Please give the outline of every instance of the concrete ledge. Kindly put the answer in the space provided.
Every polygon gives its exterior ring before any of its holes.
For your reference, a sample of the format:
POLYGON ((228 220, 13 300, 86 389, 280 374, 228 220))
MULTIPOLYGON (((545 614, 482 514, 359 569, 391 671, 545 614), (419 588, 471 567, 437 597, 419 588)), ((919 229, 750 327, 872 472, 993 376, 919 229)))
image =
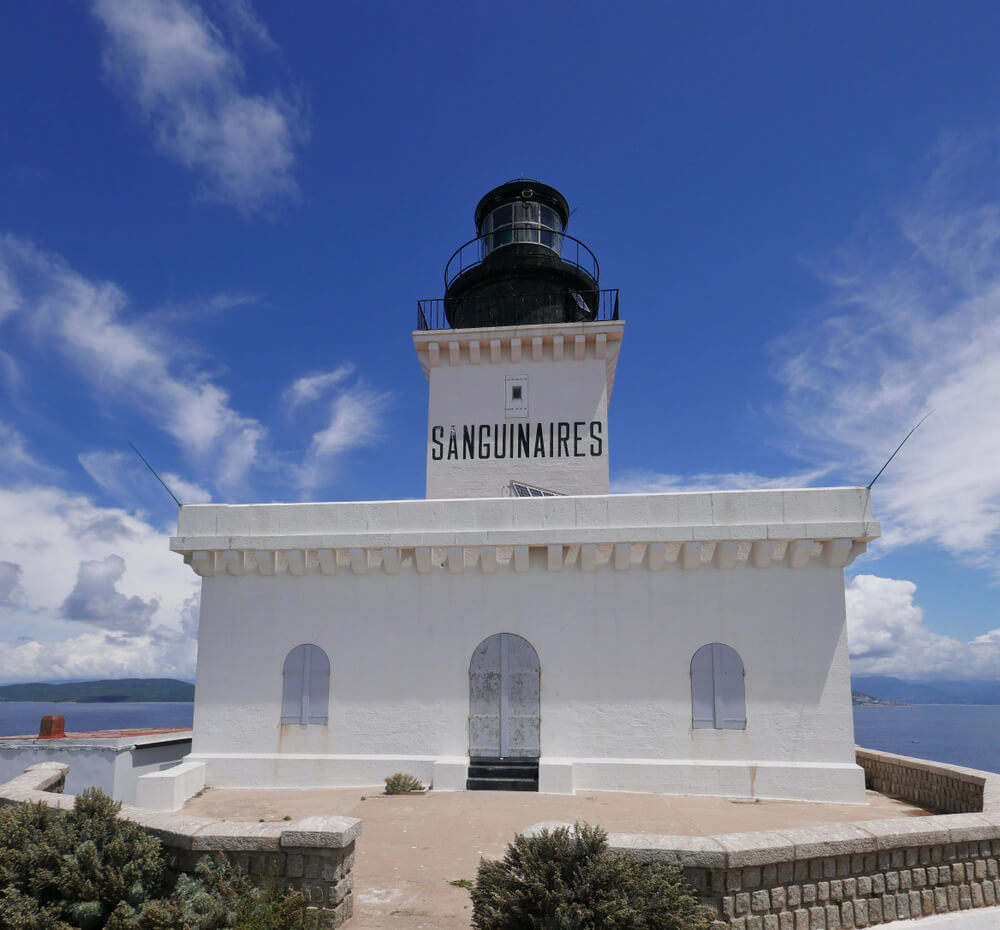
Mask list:
POLYGON ((589 545, 632 546, 636 555, 655 545, 651 557, 635 561, 658 571, 677 564, 677 545, 696 542, 723 548, 712 564, 724 569, 768 566, 792 551, 791 565, 801 569, 814 561, 824 567, 842 569, 881 531, 871 517, 870 491, 861 487, 847 488, 693 493, 391 501, 348 503, 227 505, 185 505, 179 514, 178 533, 169 544, 201 575, 287 574, 366 575, 377 565, 385 572, 442 570, 480 562, 489 573, 512 570, 517 560, 497 559, 496 547, 545 548, 551 570, 563 570, 558 547, 589 545), (760 550, 750 559, 750 546, 775 541, 781 550, 760 550), (452 550, 450 559, 427 559, 427 550, 452 550), (481 549, 488 550, 486 561, 480 560, 481 549), (336 571, 351 566, 352 572, 336 571))
POLYGON ((646 759, 571 759, 574 789, 643 792, 648 793, 814 801, 863 804, 865 800, 863 770, 853 763, 794 763, 763 761, 675 760, 646 759))
MULTIPOLYGON (((206 765, 207 784, 219 788, 257 787, 261 786, 306 788, 335 786, 343 788, 370 788, 383 785, 386 776, 402 771, 419 779, 423 784, 435 786, 435 772, 447 778, 458 777, 456 772, 447 773, 447 760, 443 768, 438 767, 439 758, 433 756, 300 754, 287 753, 235 754, 194 754, 187 756, 188 761, 206 765)), ((463 757, 462 789, 464 789, 464 769, 468 764, 467 758, 463 757)))
POLYGON ((542 756, 539 761, 539 780, 538 789, 540 793, 571 795, 575 793, 573 764, 572 760, 551 758, 542 756))
POLYGON ((466 781, 468 774, 469 757, 449 757, 435 760, 433 764, 430 786, 434 791, 464 791, 466 787, 466 781))
POLYGON ((183 762, 168 769, 140 776, 137 780, 135 806, 156 810, 175 811, 180 809, 188 799, 205 787, 206 767, 204 763, 194 762, 183 762))

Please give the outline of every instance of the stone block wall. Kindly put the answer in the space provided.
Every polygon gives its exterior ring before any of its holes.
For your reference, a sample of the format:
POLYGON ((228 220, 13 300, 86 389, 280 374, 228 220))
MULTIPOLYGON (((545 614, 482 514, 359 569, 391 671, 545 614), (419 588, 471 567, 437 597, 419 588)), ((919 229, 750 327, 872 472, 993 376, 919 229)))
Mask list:
POLYGON ((857 762, 865 771, 866 787, 890 796, 900 798, 927 809, 948 813, 970 813, 984 810, 986 789, 993 783, 1000 783, 1000 776, 975 770, 859 748, 856 753, 857 762))
MULTIPOLYGON (((356 840, 362 830, 360 819, 339 817, 313 817, 285 823, 245 823, 209 820, 186 815, 123 806, 120 815, 161 839, 169 870, 176 874, 193 872, 201 858, 219 853, 260 883, 272 880, 303 893, 308 907, 316 912, 322 929, 339 927, 353 915, 353 869, 356 840)), ((41 803, 62 809, 73 809, 73 797, 62 793, 69 766, 58 763, 42 763, 28 768, 24 774, 0 786, 0 804, 41 803)))
POLYGON ((853 930, 904 919, 995 906, 1000 902, 1000 839, 989 841, 935 844, 861 854, 821 857, 737 868, 704 870, 684 868, 686 878, 699 888, 706 903, 715 907, 728 930, 853 930))

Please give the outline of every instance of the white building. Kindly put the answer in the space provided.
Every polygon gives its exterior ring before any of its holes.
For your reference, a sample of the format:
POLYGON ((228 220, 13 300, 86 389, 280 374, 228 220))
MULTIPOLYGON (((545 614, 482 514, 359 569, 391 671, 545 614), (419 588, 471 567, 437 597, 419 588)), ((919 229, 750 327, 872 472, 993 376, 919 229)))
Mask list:
POLYGON ((426 501, 183 506, 173 546, 203 579, 192 762, 203 764, 206 783, 217 786, 369 786, 396 771, 410 772, 438 790, 507 786, 560 793, 588 789, 864 801, 864 776, 855 764, 842 569, 878 535, 867 488, 621 495, 608 494, 608 408, 623 331, 616 292, 599 290, 596 258, 565 231, 569 210, 561 194, 538 182, 518 180, 489 192, 476 209, 477 237, 457 252, 448 267, 444 301, 422 301, 414 344, 429 382, 426 501))

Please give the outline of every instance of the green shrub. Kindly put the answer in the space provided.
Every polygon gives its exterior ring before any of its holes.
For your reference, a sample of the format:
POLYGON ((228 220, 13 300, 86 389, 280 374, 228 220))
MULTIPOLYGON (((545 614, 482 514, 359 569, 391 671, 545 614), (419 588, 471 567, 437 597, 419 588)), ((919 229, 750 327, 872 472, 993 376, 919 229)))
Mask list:
POLYGON ((389 776, 385 780, 385 790, 386 794, 398 794, 412 792, 423 791, 424 787, 420 781, 414 776, 400 772, 389 776))
POLYGON ((481 860, 472 894, 473 907, 472 927, 476 930, 709 930, 715 918, 713 912, 700 904, 695 890, 685 884, 679 869, 659 864, 642 863, 608 849, 606 834, 598 827, 578 824, 575 828, 560 828, 530 837, 518 836, 507 848, 504 858, 498 861, 481 860))
POLYGON ((222 857, 200 862, 194 875, 180 875, 174 888, 169 887, 160 841, 134 824, 118 818, 119 806, 98 790, 87 790, 76 797, 73 811, 62 812, 39 805, 22 805, 0 808, 0 927, 22 930, 302 930, 308 926, 302 895, 285 892, 273 884, 261 890, 222 857))

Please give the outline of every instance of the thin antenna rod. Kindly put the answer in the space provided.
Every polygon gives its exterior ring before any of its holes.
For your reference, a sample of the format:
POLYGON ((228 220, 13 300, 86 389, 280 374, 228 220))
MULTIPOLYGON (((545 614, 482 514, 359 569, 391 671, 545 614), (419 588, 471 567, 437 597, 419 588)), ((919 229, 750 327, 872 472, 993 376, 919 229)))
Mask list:
POLYGON ((921 418, 921 420, 913 427, 872 480, 867 487, 870 490, 889 464, 905 443, 916 430, 934 411, 931 410, 921 418))
POLYGON ((129 444, 143 462, 173 499, 179 508, 183 506, 181 502, 157 473, 143 455, 131 441, 127 440, 129 444))

